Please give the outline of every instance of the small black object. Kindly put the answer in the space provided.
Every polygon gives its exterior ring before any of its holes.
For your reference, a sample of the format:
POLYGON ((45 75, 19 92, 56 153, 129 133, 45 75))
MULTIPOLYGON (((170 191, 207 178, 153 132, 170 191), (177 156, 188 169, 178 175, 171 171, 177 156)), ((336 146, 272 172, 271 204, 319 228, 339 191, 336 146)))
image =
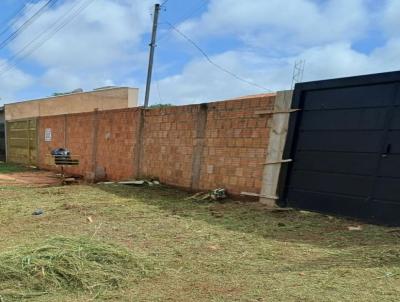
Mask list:
POLYGON ((37 216, 44 214, 44 210, 42 209, 37 209, 31 214, 37 216))
POLYGON ((71 154, 69 150, 64 148, 56 148, 51 151, 51 155, 52 155, 57 159, 70 159, 70 154, 71 154))

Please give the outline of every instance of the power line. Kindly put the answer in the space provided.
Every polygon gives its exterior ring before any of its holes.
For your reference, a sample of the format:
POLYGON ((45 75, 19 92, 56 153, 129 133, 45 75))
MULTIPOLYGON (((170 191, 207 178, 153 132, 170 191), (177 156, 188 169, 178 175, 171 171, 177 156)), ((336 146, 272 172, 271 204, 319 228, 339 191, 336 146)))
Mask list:
MULTIPOLYGON (((77 7, 80 2, 76 1, 75 3, 62 18, 57 20, 54 24, 43 31, 27 44, 9 59, 8 61, 12 61, 22 54, 24 50, 25 50, 31 45, 43 36, 51 31, 57 25, 56 32, 49 34, 51 35, 47 40, 57 32, 62 29, 65 25, 63 24, 70 22, 70 21, 64 19, 68 18, 68 14, 72 12, 75 7, 77 7), (62 21, 65 20, 64 22, 62 21)), ((85 5, 83 5, 77 10, 77 14, 73 15, 71 19, 73 19, 76 15, 80 13, 80 9, 85 5)))
POLYGON ((160 4, 160 8, 167 4, 167 2, 170 0, 166 0, 160 4))
MULTIPOLYGON (((35 48, 28 52, 24 54, 23 53, 25 50, 40 38, 49 32, 55 26, 61 21, 63 21, 63 18, 61 18, 56 21, 53 25, 49 27, 38 35, 21 49, 11 57, 4 63, 0 67, 6 67, 8 62, 17 62, 23 59, 33 52, 35 48)), ((79 1, 77 1, 64 17, 68 15, 79 3, 79 1)), ((11 66, 5 70, 5 72, 13 68, 12 64, 11 66)), ((39 46, 43 44, 47 39, 46 40, 41 42, 39 46)))
POLYGON ((43 14, 46 9, 53 6, 56 2, 58 0, 48 0, 46 3, 27 20, 4 40, 0 43, 0 49, 4 48, 6 46, 22 33, 30 25, 39 17, 43 14))
MULTIPOLYGON (((160 79, 158 77, 155 81, 157 93, 158 94, 158 98, 160 102, 160 103, 164 103, 164 99, 161 94, 161 89, 160 91, 159 83, 160 79)), ((158 65, 159 65, 159 53, 158 55, 156 51, 155 56, 155 64, 158 65)))
POLYGON ((190 38, 170 23, 166 22, 170 27, 180 35, 197 49, 206 59, 210 64, 222 71, 230 75, 238 80, 263 90, 272 91, 271 89, 264 87, 258 84, 251 81, 249 81, 237 75, 231 71, 221 66, 213 61, 203 49, 190 38))
MULTIPOLYGON (((77 2, 63 17, 53 24, 53 26, 49 28, 50 30, 45 31, 40 34, 26 45, 18 52, 9 59, 8 62, 4 63, 1 67, 6 67, 7 63, 11 61, 12 62, 19 62, 27 57, 39 48, 67 25, 71 22, 95 0, 90 0, 81 2, 82 5, 73 13, 69 14, 78 6, 79 2, 77 2), (48 34, 46 38, 40 42, 34 47, 30 50, 21 56, 20 56, 24 51, 26 49, 35 42, 41 37, 46 34, 48 34), (50 31, 51 29, 55 29, 51 32, 50 31)), ((15 63, 5 68, 4 68, 0 74, 1 76, 10 70, 16 67, 15 63)))
MULTIPOLYGON (((196 13, 207 4, 207 1, 203 0, 201 0, 201 4, 200 5, 195 7, 194 9, 189 11, 187 10, 188 13, 183 16, 180 20, 175 23, 173 24, 180 23, 192 16, 192 15, 196 13)), ((161 95, 159 84, 159 80, 157 78, 156 82, 156 86, 158 97, 160 102, 163 103, 164 101, 161 95)), ((158 40, 157 38, 157 42, 159 42, 163 40, 168 37, 171 33, 172 32, 172 28, 170 28, 169 27, 168 32, 164 33, 158 40)), ((159 24, 164 24, 162 23, 168 24, 165 22, 159 22, 159 24)), ((164 5, 168 0, 167 0, 161 5, 164 5)), ((156 59, 158 62, 158 57, 156 54, 156 59)))
MULTIPOLYGON (((181 23, 192 16, 204 7, 207 3, 207 1, 203 0, 201 0, 202 3, 198 6, 194 7, 196 8, 194 9, 187 14, 186 14, 178 21, 173 24, 175 27, 177 23, 181 23)), ((157 41, 157 42, 161 42, 162 41, 171 33, 172 29, 171 27, 167 32, 160 36, 160 37, 157 41)), ((165 23, 167 23, 166 21, 165 23)))
MULTIPOLYGON (((8 31, 13 28, 13 27, 17 22, 18 18, 22 13, 25 9, 26 5, 30 2, 28 1, 26 1, 22 6, 22 7, 17 10, 10 18, 9 20, 12 21, 0 32, 0 36, 1 36, 8 31)), ((32 6, 31 7, 32 9, 32 6)))

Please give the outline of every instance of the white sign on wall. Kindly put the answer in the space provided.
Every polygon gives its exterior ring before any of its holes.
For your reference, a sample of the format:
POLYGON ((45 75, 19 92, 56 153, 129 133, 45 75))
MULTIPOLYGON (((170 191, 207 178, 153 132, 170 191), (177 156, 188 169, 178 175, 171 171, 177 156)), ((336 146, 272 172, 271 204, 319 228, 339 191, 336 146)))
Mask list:
POLYGON ((52 132, 51 128, 46 128, 45 131, 45 140, 46 142, 50 142, 52 139, 52 132))

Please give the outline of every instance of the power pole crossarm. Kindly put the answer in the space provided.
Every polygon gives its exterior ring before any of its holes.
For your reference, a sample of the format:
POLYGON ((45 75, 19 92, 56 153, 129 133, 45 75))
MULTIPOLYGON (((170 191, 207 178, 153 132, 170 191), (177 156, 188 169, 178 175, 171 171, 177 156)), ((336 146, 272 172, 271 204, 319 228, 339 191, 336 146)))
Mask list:
POLYGON ((152 72, 154 57, 154 53, 156 45, 156 37, 157 33, 158 19, 160 8, 160 4, 155 4, 154 14, 153 19, 153 26, 152 30, 151 43, 149 44, 150 48, 149 58, 148 69, 146 87, 144 105, 145 109, 146 108, 148 107, 150 92, 151 80, 152 76, 152 72))

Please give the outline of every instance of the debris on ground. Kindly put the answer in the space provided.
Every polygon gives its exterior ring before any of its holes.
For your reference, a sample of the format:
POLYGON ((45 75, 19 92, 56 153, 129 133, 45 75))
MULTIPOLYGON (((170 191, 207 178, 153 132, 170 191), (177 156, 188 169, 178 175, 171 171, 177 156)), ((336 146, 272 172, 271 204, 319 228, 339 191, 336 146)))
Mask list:
POLYGON ((115 182, 111 181, 107 182, 100 182, 96 183, 99 185, 108 185, 115 184, 115 182))
POLYGON ((158 180, 154 180, 150 179, 152 180, 136 180, 122 181, 118 182, 118 184, 129 185, 146 185, 144 184, 151 186, 156 185, 160 185, 160 182, 158 180))
POLYGON ((139 186, 146 185, 151 186, 155 185, 159 185, 161 184, 160 181, 151 179, 144 179, 142 180, 129 180, 121 181, 113 182, 115 181, 99 182, 96 184, 101 185, 111 185, 115 184, 130 185, 139 186))
POLYGON ((62 184, 67 185, 75 183, 78 183, 78 180, 76 178, 72 177, 68 177, 66 178, 65 178, 62 180, 62 184))
POLYGON ((118 182, 118 184, 131 185, 143 185, 144 183, 144 181, 142 180, 132 180, 130 181, 122 181, 118 182))
POLYGON ((210 213, 211 211, 211 215, 217 218, 223 218, 224 216, 224 214, 222 212, 216 211, 211 210, 210 213))
POLYGON ((12 250, 0 253, 0 287, 1 297, 7 301, 20 301, 27 296, 40 296, 59 291, 63 289, 71 291, 99 294, 112 289, 129 286, 128 280, 132 278, 139 280, 144 278, 153 272, 155 262, 142 255, 134 254, 130 251, 120 246, 84 237, 80 238, 68 237, 55 237, 36 244, 16 247, 12 250))
POLYGON ((185 199, 185 200, 202 201, 215 201, 222 200, 227 198, 226 191, 226 190, 222 188, 217 188, 219 189, 215 189, 209 192, 199 192, 185 199))
POLYGON ((93 219, 90 215, 89 217, 88 215, 87 220, 89 223, 93 223, 93 219))
POLYGON ((44 210, 42 209, 37 209, 31 214, 35 216, 43 215, 44 214, 44 210))
POLYGON ((359 226, 349 226, 347 227, 349 231, 361 231, 363 229, 361 225, 357 225, 359 226))
POLYGON ((212 245, 208 246, 208 249, 214 251, 216 251, 220 249, 220 247, 216 245, 212 245))

